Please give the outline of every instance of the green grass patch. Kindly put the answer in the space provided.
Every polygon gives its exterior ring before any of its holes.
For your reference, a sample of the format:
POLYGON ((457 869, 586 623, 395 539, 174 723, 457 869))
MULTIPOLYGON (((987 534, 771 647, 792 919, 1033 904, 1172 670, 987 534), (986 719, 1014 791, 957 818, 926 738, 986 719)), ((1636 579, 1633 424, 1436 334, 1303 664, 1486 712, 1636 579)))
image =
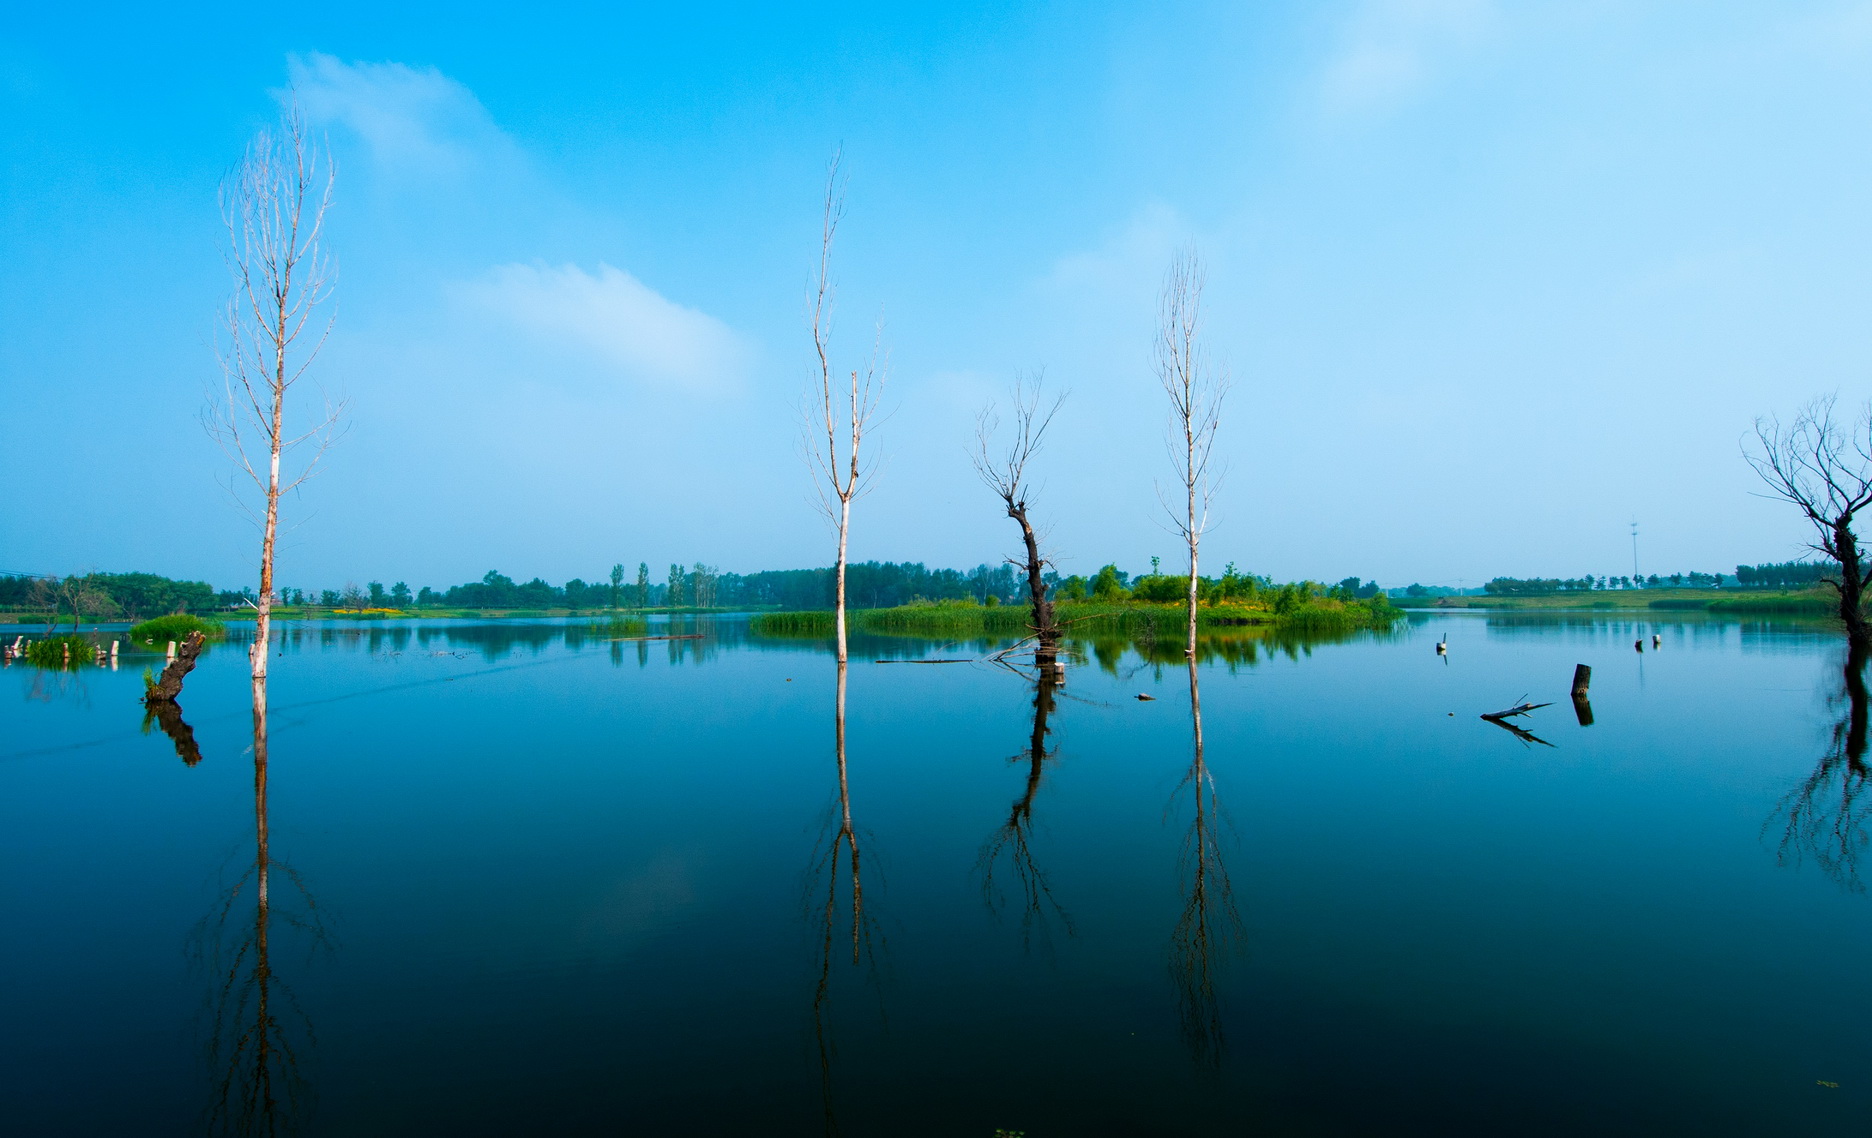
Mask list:
POLYGON ((1839 607, 1837 599, 1825 595, 1783 594, 1736 597, 1708 602, 1706 608, 1711 612, 1731 614, 1778 614, 1812 616, 1825 616, 1836 615, 1839 607))
POLYGON ((758 614, 750 619, 751 631, 759 635, 782 637, 827 637, 835 635, 835 612, 827 610, 776 612, 758 614))
POLYGON ((42 667, 58 669, 94 665, 96 656, 96 645, 86 637, 73 634, 60 634, 30 643, 25 649, 24 656, 27 662, 42 667))
POLYGON ((647 622, 639 617, 617 614, 604 621, 594 621, 588 627, 592 633, 613 638, 644 636, 647 632, 647 622))
POLYGON ((149 647, 165 646, 169 641, 182 642, 192 632, 201 632, 206 640, 217 640, 226 637, 226 628, 220 621, 191 614, 172 614, 145 621, 132 627, 126 635, 133 644, 149 647))

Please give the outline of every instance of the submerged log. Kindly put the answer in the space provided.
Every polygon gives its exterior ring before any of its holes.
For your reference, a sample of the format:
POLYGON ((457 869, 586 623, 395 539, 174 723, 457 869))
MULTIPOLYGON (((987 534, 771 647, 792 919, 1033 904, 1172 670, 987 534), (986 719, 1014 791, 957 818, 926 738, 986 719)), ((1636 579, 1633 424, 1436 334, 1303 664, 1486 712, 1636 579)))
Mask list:
POLYGON ((153 706, 159 703, 174 703, 181 692, 184 680, 195 665, 205 643, 205 637, 199 630, 190 633, 172 659, 167 665, 158 681, 148 686, 144 699, 146 706, 153 706))
POLYGON ((1591 676, 1591 667, 1580 663, 1575 670, 1571 692, 1575 699, 1587 697, 1591 676))

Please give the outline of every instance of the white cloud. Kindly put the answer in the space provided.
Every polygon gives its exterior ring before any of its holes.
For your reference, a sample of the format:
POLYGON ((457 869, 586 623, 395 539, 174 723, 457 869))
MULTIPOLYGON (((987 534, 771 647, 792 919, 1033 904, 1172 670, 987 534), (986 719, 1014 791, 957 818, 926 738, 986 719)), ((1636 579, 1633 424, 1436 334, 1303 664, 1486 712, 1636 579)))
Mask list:
POLYGON ((1126 296, 1133 294, 1153 295, 1176 248, 1188 239, 1187 228, 1175 210, 1162 203, 1150 203, 1139 210, 1123 227, 1096 248, 1060 257, 1044 280, 1044 287, 1052 291, 1093 292, 1126 296))
POLYGON ((639 381, 671 387, 723 387, 741 379, 748 352, 740 336, 715 317, 670 301, 625 271, 601 263, 595 275, 573 265, 560 266, 510 264, 497 267, 478 280, 456 286, 457 295, 470 304, 537 335, 570 344, 595 355, 639 381))
POLYGON ((1491 0, 1367 0, 1351 21, 1343 49, 1326 65, 1322 92, 1329 109, 1353 111, 1389 104, 1414 92, 1428 79, 1435 58, 1451 50, 1470 48, 1492 29, 1495 15, 1491 0))
POLYGON ((418 69, 399 63, 347 63, 326 54, 288 57, 289 89, 274 92, 281 101, 296 97, 313 124, 337 123, 354 132, 370 147, 374 159, 387 168, 428 173, 454 174, 513 147, 469 89, 433 68, 418 69))

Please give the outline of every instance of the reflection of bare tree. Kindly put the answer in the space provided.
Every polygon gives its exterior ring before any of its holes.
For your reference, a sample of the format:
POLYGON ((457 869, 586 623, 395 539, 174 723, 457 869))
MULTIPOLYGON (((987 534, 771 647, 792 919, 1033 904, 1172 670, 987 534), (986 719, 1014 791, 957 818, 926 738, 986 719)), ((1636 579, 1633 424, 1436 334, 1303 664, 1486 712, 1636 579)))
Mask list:
POLYGON ((182 717, 180 706, 173 701, 159 700, 147 705, 142 728, 146 735, 153 722, 160 727, 173 743, 178 757, 188 766, 193 767, 201 761, 201 754, 194 738, 192 729, 182 717))
POLYGON ((1858 870, 1858 858, 1867 841, 1866 825, 1872 814, 1871 773, 1866 764, 1868 713, 1864 670, 1869 650, 1854 644, 1848 650, 1840 693, 1829 701, 1836 711, 1844 704, 1844 711, 1834 723, 1828 748, 1808 777, 1779 803, 1768 824, 1783 827, 1777 858, 1783 864, 1795 864, 1808 855, 1838 884, 1854 892, 1865 892, 1858 870))
POLYGON ((995 880, 995 869, 1004 856, 1011 866, 1022 901, 1022 946, 1028 946, 1037 927, 1045 939, 1050 916, 1057 916, 1069 937, 1075 934, 1071 918, 1058 903, 1034 857, 1031 844, 1033 805, 1042 781, 1046 761, 1057 754, 1047 748, 1048 721, 1055 702, 1056 679, 1052 668, 1042 667, 1036 679, 1032 728, 1028 746, 1010 761, 1029 763, 1024 793, 1012 803, 1008 819, 984 845, 976 865, 982 876, 983 896, 991 911, 997 911, 1002 901, 995 880))
MULTIPOLYGON (((814 857, 812 877, 825 876, 823 906, 815 905, 819 923, 819 970, 813 1001, 813 1023, 820 1064, 826 1133, 837 1134, 832 1081, 832 1063, 836 1050, 829 1021, 834 971, 835 945, 842 939, 841 900, 849 915, 851 964, 855 970, 871 962, 874 921, 865 914, 861 881, 860 840, 853 822, 847 767, 846 733, 847 666, 844 659, 837 660, 835 735, 837 802, 828 817, 826 832, 814 857)), ((819 886, 810 887, 816 895, 819 886)))
POLYGON ((1180 856, 1186 891, 1183 907, 1172 937, 1170 958, 1172 975, 1178 987, 1180 1025, 1187 1045, 1199 1065, 1218 1067, 1225 1047, 1217 990, 1217 976, 1229 957, 1239 951, 1244 932, 1223 858, 1221 824, 1213 779, 1206 766, 1196 660, 1188 663, 1193 731, 1193 761, 1179 789, 1190 789, 1195 813, 1180 856))
POLYGON ((273 935, 282 928, 308 932, 317 943, 324 940, 313 902, 295 871, 270 855, 267 805, 268 761, 264 687, 257 687, 254 721, 254 773, 255 851, 253 862, 228 891, 216 913, 205 922, 202 933, 211 974, 215 976, 209 1056, 214 1078, 209 1110, 210 1132, 240 1135, 275 1135, 295 1132, 303 1115, 307 1089, 301 1076, 294 1038, 311 1039, 310 1026, 289 989, 273 971, 273 935), (300 893, 307 914, 303 916, 275 908, 272 889, 275 872, 300 893), (250 895, 254 907, 251 922, 235 912, 250 895))

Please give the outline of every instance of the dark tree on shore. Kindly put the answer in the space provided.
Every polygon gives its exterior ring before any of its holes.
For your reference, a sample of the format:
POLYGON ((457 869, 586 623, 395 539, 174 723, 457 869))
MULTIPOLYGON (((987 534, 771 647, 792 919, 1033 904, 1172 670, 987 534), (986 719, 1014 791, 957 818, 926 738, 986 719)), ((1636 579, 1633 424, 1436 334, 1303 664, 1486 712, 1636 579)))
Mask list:
POLYGON ((1817 538, 1809 547, 1838 564, 1838 575, 1821 578, 1837 590, 1839 615, 1855 650, 1872 647, 1872 633, 1861 607, 1865 571, 1854 526, 1857 513, 1872 503, 1872 403, 1862 410, 1850 426, 1835 417, 1837 396, 1827 395, 1811 401, 1786 425, 1777 418, 1756 419, 1754 448, 1745 449, 1744 456, 1775 496, 1799 508, 1816 530, 1817 538))
POLYGON ((1000 420, 992 404, 981 411, 977 420, 977 445, 971 461, 983 482, 1003 501, 1007 515, 1020 525, 1025 554, 1021 560, 1009 559, 1009 563, 1026 575, 1032 611, 1032 626, 1039 645, 1035 662, 1044 669, 1055 661, 1059 632, 1044 576, 1047 563, 1040 552, 1039 539, 1029 517, 1029 496, 1032 488, 1027 479, 1027 465, 1039 451, 1051 421, 1065 398, 1064 393, 1043 406, 1043 378, 1037 374, 1031 383, 1017 378, 1012 392, 1013 436, 1003 454, 993 453, 1000 420))

